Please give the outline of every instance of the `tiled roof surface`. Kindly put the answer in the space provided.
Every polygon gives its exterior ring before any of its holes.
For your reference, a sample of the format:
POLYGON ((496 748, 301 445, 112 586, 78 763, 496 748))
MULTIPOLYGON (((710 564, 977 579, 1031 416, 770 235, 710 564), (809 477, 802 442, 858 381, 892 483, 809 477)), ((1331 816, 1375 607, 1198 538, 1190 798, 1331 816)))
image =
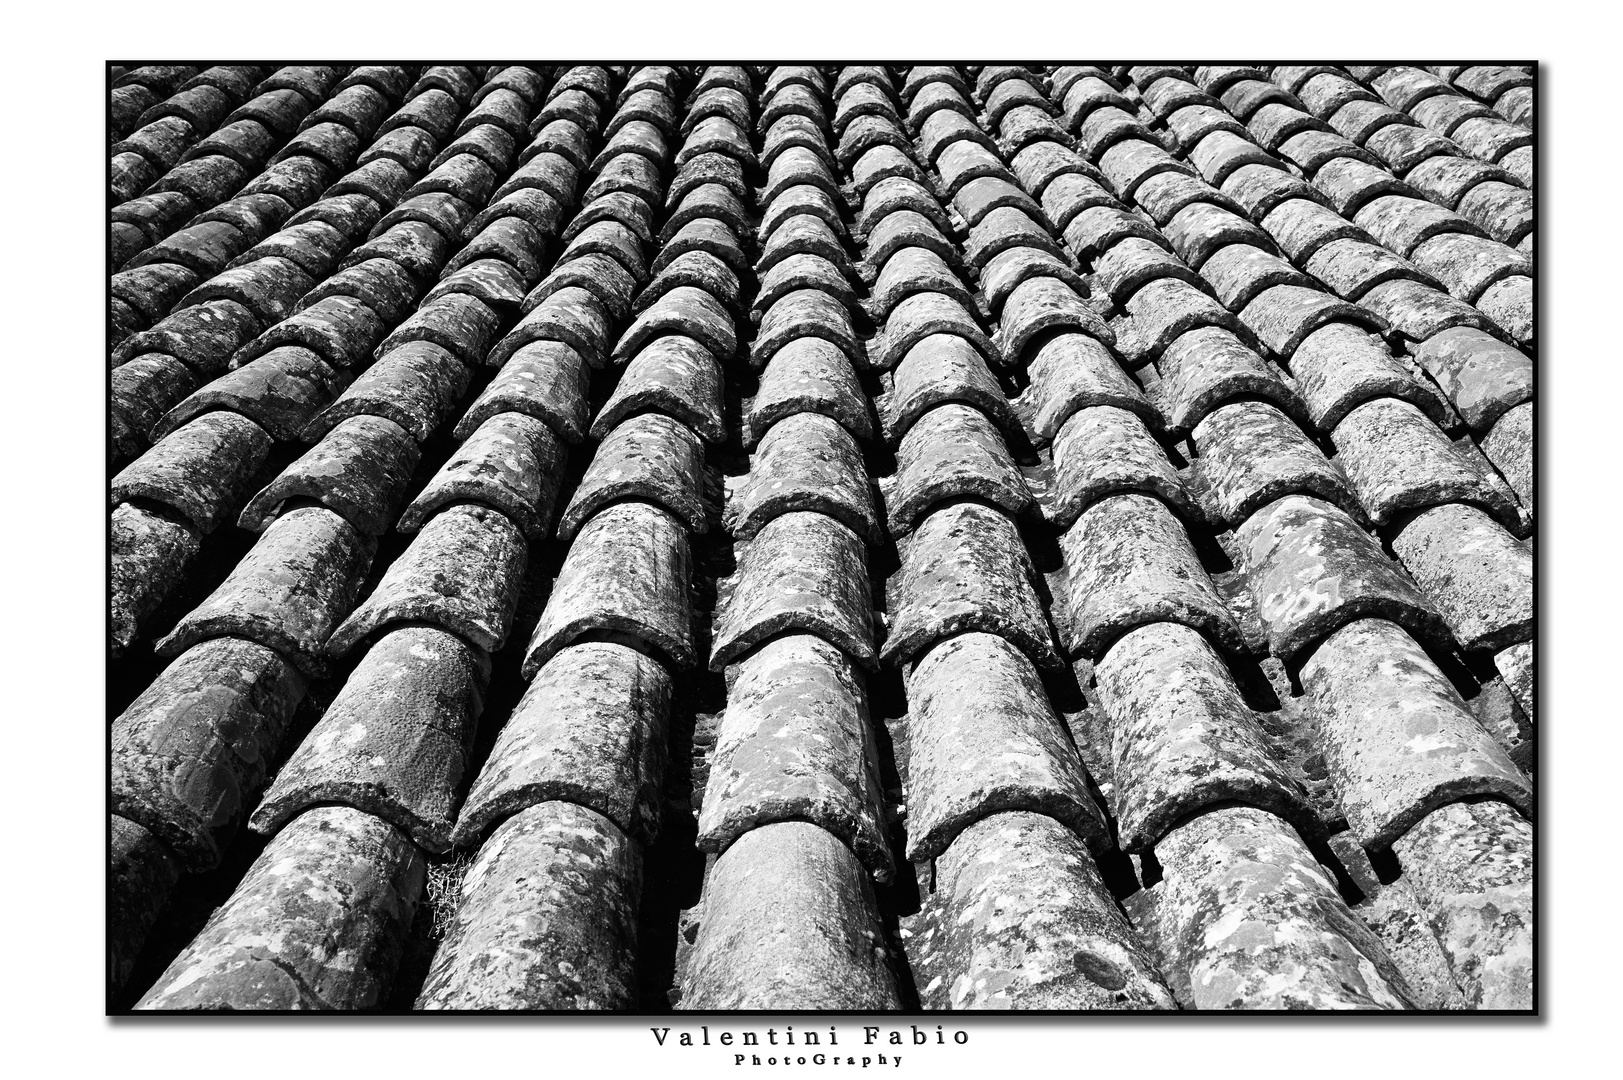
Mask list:
POLYGON ((111 999, 113 1009, 1528 1009, 1532 996, 1533 71, 1512 66, 653 66, 114 67, 111 94, 111 999))

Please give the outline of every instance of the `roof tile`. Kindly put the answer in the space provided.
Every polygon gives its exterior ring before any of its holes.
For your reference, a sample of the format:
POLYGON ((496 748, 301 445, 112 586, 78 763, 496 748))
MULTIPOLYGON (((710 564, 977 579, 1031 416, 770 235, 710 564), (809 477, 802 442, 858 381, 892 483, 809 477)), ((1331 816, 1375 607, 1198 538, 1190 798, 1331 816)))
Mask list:
POLYGON ((1435 601, 1462 649, 1499 651, 1533 634, 1533 564, 1531 552, 1478 508, 1460 503, 1446 503, 1422 512, 1402 528, 1393 541, 1393 550, 1420 586, 1435 601))
POLYGON ((390 565, 372 593, 332 632, 325 649, 332 657, 344 657, 370 635, 399 622, 425 622, 455 633, 490 653, 500 649, 511 627, 527 550, 523 535, 507 516, 489 507, 458 502, 435 514, 418 532, 404 553, 390 565))
POLYGON ((1031 382, 1016 407, 1026 418, 1026 427, 1037 443, 1052 441, 1066 419, 1078 409, 1094 405, 1113 405, 1136 413, 1148 423, 1160 424, 1160 417, 1141 390, 1118 365, 1110 350, 1098 340, 1083 334, 1061 333, 1039 346, 1027 369, 1031 382))
POLYGON ((774 517, 794 511, 818 511, 840 521, 868 543, 878 543, 881 536, 861 452, 851 434, 835 420, 819 412, 803 412, 786 416, 767 431, 753 454, 749 476, 729 502, 724 520, 730 534, 741 540, 750 540, 774 517))
POLYGON ((202 539, 196 528, 177 514, 120 502, 111 513, 109 531, 109 629, 111 649, 115 656, 132 646, 162 602, 185 578, 201 549, 202 539))
POLYGON ((886 819, 863 679, 853 660, 834 645, 813 634, 789 633, 772 639, 740 660, 717 732, 698 821, 699 850, 721 853, 747 833, 775 822, 810 822, 849 845, 878 883, 890 881, 896 869, 886 838, 886 819))
POLYGON ((349 385, 336 400, 312 419, 302 434, 307 441, 316 441, 345 419, 362 414, 389 418, 411 433, 421 443, 446 419, 450 408, 468 385, 468 367, 443 348, 425 341, 416 341, 392 350, 349 385))
POLYGON ((378 1007, 400 959, 402 942, 425 871, 424 857, 404 834, 380 819, 350 807, 334 806, 313 808, 279 831, 226 903, 137 1004, 136 1009, 283 1009, 365 1009, 378 1007), (272 939, 260 944, 269 925, 278 928, 272 939), (344 929, 335 940, 334 926, 344 929))
POLYGON ((342 517, 322 507, 301 507, 282 514, 272 523, 219 587, 154 646, 160 656, 176 656, 204 639, 225 635, 244 637, 277 650, 310 676, 321 676, 329 669, 323 649, 327 638, 349 612, 373 553, 373 543, 342 517))
POLYGON ((1158 394, 1169 430, 1186 434, 1208 413, 1226 400, 1252 396, 1272 403, 1288 414, 1305 419, 1308 413, 1293 385, 1276 365, 1269 364, 1228 330, 1219 327, 1200 327, 1180 335, 1163 352, 1156 365, 1161 376, 1158 394))
POLYGON ((1242 400, 1220 406, 1210 412, 1192 429, 1193 442, 1199 453, 1196 467, 1222 524, 1239 527, 1252 513, 1286 494, 1311 495, 1337 505, 1360 518, 1364 513, 1352 494, 1340 466, 1330 460, 1286 415, 1267 402, 1242 400))
POLYGON ((967 828, 990 816, 1017 810, 1042 813, 1072 830, 1096 851, 1109 844, 1104 818, 1088 794, 1083 766, 1053 711, 1033 663, 1008 640, 992 634, 972 632, 948 639, 925 654, 907 678, 911 709, 908 721, 909 859, 941 858, 967 828))
MULTIPOLYGON (((722 410, 722 376, 716 358, 696 340, 680 335, 669 335, 650 342, 631 359, 609 399, 603 405, 592 425, 592 436, 601 439, 632 414, 645 410, 663 413, 684 423, 709 444, 721 443, 725 438, 722 410)), ((580 415, 584 418, 586 388, 583 378, 578 395, 580 415)), ((498 381, 513 367, 508 364, 498 381)))
POLYGON ((1069 577, 1072 628, 1066 646, 1073 652, 1092 658, 1102 657, 1114 640, 1137 626, 1159 621, 1180 622, 1209 635, 1226 650, 1243 655, 1245 648, 1238 626, 1203 568, 1183 525, 1160 499, 1128 492, 1093 503, 1060 540, 1069 577))
POLYGON ((744 549, 738 560, 737 585, 717 619, 710 663, 717 670, 779 632, 794 629, 817 634, 845 651, 866 668, 874 665, 873 626, 869 606, 865 551, 859 538, 836 520, 818 512, 796 511, 774 517, 744 549))
POLYGON ((696 939, 678 970, 679 1008, 699 1011, 760 1008, 791 1010, 838 1008, 889 1009, 900 1007, 874 898, 866 873, 848 847, 832 834, 809 822, 783 821, 750 830, 724 851, 710 870, 696 915, 696 939), (794 933, 778 932, 784 926, 796 928, 794 933))
MULTIPOLYGON (((283 471, 247 503, 237 520, 238 527, 261 532, 290 501, 295 507, 308 498, 335 511, 366 535, 378 536, 389 530, 419 458, 419 448, 411 433, 386 417, 362 414, 343 420, 324 435, 319 443, 283 471)), ((225 505, 234 508, 241 500, 233 496, 225 505)), ((202 417, 233 415, 216 412, 202 417)))
POLYGON ((899 440, 896 476, 880 481, 891 535, 900 536, 911 531, 935 505, 968 496, 983 500, 1015 516, 1031 506, 1031 497, 996 428, 981 411, 968 405, 950 401, 922 413, 899 440))
POLYGON ((317 723, 277 773, 250 820, 250 827, 263 835, 276 835, 287 823, 318 805, 336 803, 363 811, 398 828, 429 854, 448 850, 453 817, 490 670, 489 657, 454 634, 433 626, 406 626, 390 630, 366 653, 317 723))
POLYGON ((1454 975, 1470 1002, 1481 1008, 1525 1009, 1532 1006, 1532 825, 1514 809, 1494 800, 1451 803, 1428 815, 1395 843, 1400 859, 1415 875, 1415 887, 1435 928, 1454 975), (1490 896, 1493 915, 1482 919, 1490 896))
POLYGON ((1013 522, 999 510, 975 502, 957 502, 937 509, 924 518, 901 551, 902 565, 890 588, 891 626, 880 658, 887 663, 905 663, 917 657, 944 638, 967 631, 995 633, 1007 638, 1041 667, 1054 668, 1062 662, 1054 648, 1050 628, 1032 584, 1034 570, 1013 522))
POLYGON ((747 445, 754 445, 775 421, 799 411, 819 411, 837 420, 859 439, 870 439, 873 431, 870 409, 849 353, 828 339, 802 336, 788 341, 768 359, 760 377, 758 392, 745 405, 743 435, 747 445))
POLYGON ((1393 1010, 1411 1007, 1408 988, 1377 938, 1347 910, 1331 876, 1319 867, 1295 830, 1268 812, 1248 807, 1214 809, 1175 829, 1156 848, 1165 875, 1154 907, 1173 988, 1188 1007, 1205 1008, 1393 1010), (1257 929, 1272 928, 1259 948, 1257 929))
POLYGON ((583 636, 603 632, 625 635, 662 655, 678 667, 689 667, 695 661, 688 590, 691 558, 688 536, 678 521, 662 508, 638 500, 610 505, 589 519, 576 535, 526 651, 522 675, 530 679, 553 654, 583 636), (610 564, 618 569, 613 575, 602 572, 610 564))
POLYGON ((306 679, 277 651, 246 639, 218 636, 191 647, 166 668, 119 717, 112 728, 111 795, 113 812, 154 831, 189 872, 202 872, 216 867, 260 792, 294 712, 306 690, 306 679))
POLYGON ((635 1003, 634 951, 641 871, 636 845, 606 817, 573 802, 546 801, 519 811, 497 828, 468 874, 466 891, 415 1002, 416 1009, 628 1009, 635 1003), (545 974, 537 976, 537 963, 545 956, 545 974))
POLYGON ((1053 472, 1053 493, 1047 504, 1047 517, 1057 528, 1068 529, 1089 506, 1105 497, 1124 492, 1140 492, 1160 498, 1187 518, 1199 519, 1202 514, 1184 487, 1184 482, 1138 415, 1112 405, 1096 405, 1073 412, 1055 435, 1052 448, 1053 472))
POLYGON ((1367 617, 1389 619, 1433 642, 1447 644, 1449 637, 1442 619, 1369 535, 1343 511, 1321 500, 1303 495, 1286 495, 1254 514, 1235 531, 1234 541, 1240 566, 1268 634, 1270 652, 1287 661, 1309 650, 1315 642, 1349 623, 1367 617))
POLYGON ((1321 723, 1331 777, 1354 830, 1367 846, 1389 845, 1429 812, 1464 795, 1495 795, 1529 812, 1532 798, 1527 781, 1502 749, 1472 716, 1448 681, 1404 630, 1382 618, 1355 620, 1327 638, 1302 668, 1302 680, 1321 723))
POLYGON ((1100 698, 1109 717, 1113 740, 1116 814, 1123 848, 1130 851, 1150 850, 1183 818, 1220 804, 1237 803, 1266 810, 1294 823, 1310 837, 1324 831, 1302 788, 1270 754, 1264 732, 1247 707, 1225 665, 1200 632, 1175 622, 1157 622, 1135 628, 1115 642, 1095 667, 1100 698))

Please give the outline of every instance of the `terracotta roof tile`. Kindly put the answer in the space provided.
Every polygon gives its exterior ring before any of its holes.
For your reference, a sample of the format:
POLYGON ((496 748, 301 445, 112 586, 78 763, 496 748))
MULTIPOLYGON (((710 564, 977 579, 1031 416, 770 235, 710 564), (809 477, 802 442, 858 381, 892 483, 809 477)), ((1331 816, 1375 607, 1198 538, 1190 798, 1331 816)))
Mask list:
POLYGON ((1533 398, 1533 71, 1512 66, 461 65, 128 68, 110 82, 111 622, 115 687, 109 961, 115 995, 141 1008, 656 1010, 804 1009, 1530 1008, 1532 648, 1533 398), (241 879, 201 933, 169 913, 206 872, 241 879))

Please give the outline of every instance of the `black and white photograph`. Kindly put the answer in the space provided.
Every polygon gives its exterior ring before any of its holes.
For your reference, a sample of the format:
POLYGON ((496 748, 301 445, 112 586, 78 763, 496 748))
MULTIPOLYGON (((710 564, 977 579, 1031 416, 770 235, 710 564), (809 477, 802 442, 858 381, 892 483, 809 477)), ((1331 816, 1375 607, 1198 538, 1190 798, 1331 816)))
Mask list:
POLYGON ((706 63, 111 65, 111 820, 109 1009, 390 1011, 1533 1010, 1533 978, 1535 64, 706 63))
POLYGON ((14 746, 5 961, 23 1074, 277 1076, 471 1072, 662 1077, 875 1069, 929 1076, 1125 1074, 1250 1080, 1300 1059, 1328 1077, 1603 1073, 1615 881, 1615 487, 1616 100, 1601 29, 1562 5, 1191 5, 935 4, 449 5, 161 4, 140 11, 28 13, 20 30, 7 203, 16 208, 12 428, 14 746))

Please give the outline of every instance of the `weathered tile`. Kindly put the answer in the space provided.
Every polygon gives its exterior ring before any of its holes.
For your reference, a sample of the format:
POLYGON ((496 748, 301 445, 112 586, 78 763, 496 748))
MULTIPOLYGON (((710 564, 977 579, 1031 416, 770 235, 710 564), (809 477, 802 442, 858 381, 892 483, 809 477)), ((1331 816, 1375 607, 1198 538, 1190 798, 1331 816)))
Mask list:
POLYGON ((1085 768, 1049 703, 1034 665, 1013 645, 997 635, 973 632, 951 638, 930 649, 908 675, 908 858, 913 861, 943 857, 959 835, 985 817, 1008 811, 1035 811, 1062 823, 1097 852, 1111 843, 1103 816, 1087 792, 1085 768))
POLYGON ((192 525, 175 515, 121 502, 111 512, 109 531, 109 640, 115 655, 134 643, 147 620, 182 582, 202 548, 202 537, 192 525))
POLYGON ((1357 406, 1381 397, 1410 401, 1439 424, 1448 421, 1442 402, 1420 384, 1413 373, 1395 360, 1390 349, 1363 328, 1346 323, 1332 322, 1306 335, 1290 358, 1290 368, 1314 425, 1322 432, 1331 431, 1357 406))
POLYGON ((261 319, 238 301, 221 298, 182 307, 162 319, 149 329, 137 332, 117 343, 111 354, 113 364, 121 365, 144 354, 157 353, 169 355, 199 376, 212 377, 223 373, 232 354, 260 330, 261 319))
POLYGON ((1032 1009, 1133 1010, 1170 1009, 1176 1007, 1151 956, 1120 913, 1081 841, 1065 826, 1042 814, 1016 810, 992 815, 968 827, 935 863, 936 890, 927 901, 930 927, 909 940, 910 961, 926 1009, 981 1010, 1032 1009))
POLYGON ((1391 620, 1430 641, 1445 645, 1450 641, 1446 624, 1392 560, 1385 555, 1376 541, 1343 511, 1317 498, 1292 494, 1279 499, 1251 515, 1233 534, 1238 562, 1267 633, 1272 654, 1286 661, 1307 650, 1318 640, 1353 621, 1372 617, 1391 620))
POLYGON ((1018 367, 1032 342, 1047 338, 1057 331, 1068 330, 1084 333, 1107 343, 1112 341, 1114 334, 1068 282, 1050 276, 1033 276, 1012 289, 1004 303, 996 343, 1002 354, 1005 366, 1018 367))
POLYGON ((380 536, 391 527, 421 453, 411 433, 386 417, 362 414, 343 420, 250 500, 237 519, 239 527, 261 532, 289 501, 311 499, 342 515, 349 523, 367 536, 380 536))
POLYGON ((488 418, 465 440, 400 516, 400 532, 415 532, 432 516, 450 504, 466 501, 480 503, 501 511, 522 531, 529 542, 544 538, 551 524, 562 466, 567 453, 546 423, 522 412, 500 412, 488 418))
POLYGON ((1330 874, 1319 866, 1293 828, 1271 814, 1248 806, 1212 810, 1172 830, 1155 849, 1164 874, 1155 903, 1155 917, 1172 988, 1186 1006, 1198 1009, 1406 1010, 1413 1006, 1409 990, 1379 941, 1346 907, 1330 874))
POLYGON ((750 831, 777 821, 811 822, 849 845, 877 881, 889 882, 895 866, 886 838, 887 823, 866 695, 861 674, 846 654, 816 635, 792 632, 773 639, 740 661, 708 760, 708 780, 698 812, 698 845, 701 851, 721 853, 750 831))
POLYGON ((159 835, 187 870, 198 872, 214 868, 250 811, 267 776, 279 758, 283 736, 306 689, 306 678, 276 651, 246 639, 220 636, 197 644, 175 659, 114 722, 111 738, 111 807, 115 813, 159 835))
POLYGON ((1218 184, 1225 195, 1233 199, 1255 219, 1263 217, 1272 209, 1290 199, 1303 198, 1328 203, 1328 198, 1299 177, 1279 167, 1278 161, 1248 162, 1233 170, 1221 181, 1211 181, 1218 184))
POLYGON ((1529 640, 1502 650, 1494 658, 1494 663, 1518 704, 1531 723, 1535 720, 1535 699, 1534 642, 1529 640))
POLYGON ((1116 346, 1129 365, 1138 366, 1156 359, 1181 336, 1200 327, 1213 326, 1225 329, 1244 340, 1252 339, 1252 331, 1208 294, 1185 281, 1170 277, 1160 277, 1146 283, 1134 292, 1126 304, 1127 318, 1118 324, 1116 346))
POLYGON ((900 362, 904 355, 926 337, 938 334, 951 334, 963 338, 976 348, 990 365, 1004 364, 1003 355, 985 334, 969 311, 960 303, 941 293, 921 292, 903 299, 893 309, 882 330, 870 346, 871 364, 881 370, 888 370, 900 362))
POLYGON ((391 564, 371 594, 333 632, 325 647, 329 655, 342 658, 368 637, 393 624, 405 622, 427 623, 455 633, 490 653, 499 650, 506 639, 517 603, 528 550, 522 531, 506 515, 490 507, 469 503, 454 503, 436 513, 422 527, 404 553, 391 564))
POLYGON ((845 844, 825 830, 806 822, 787 821, 770 824, 747 832, 721 854, 709 871, 699 906, 689 914, 685 930, 694 943, 678 957, 678 1008, 689 1012, 734 1009, 841 1009, 888 1010, 900 1007, 874 897, 863 868, 845 844))
POLYGON ((222 410, 206 413, 170 432, 112 479, 109 496, 113 505, 139 497, 165 504, 183 515, 202 534, 211 533, 236 510, 267 458, 273 439, 259 424, 237 412, 222 410))
POLYGON ((937 503, 971 497, 996 505, 1014 516, 1028 508, 1033 500, 998 431, 977 408, 953 402, 944 404, 921 415, 900 441, 897 451, 897 473, 880 481, 891 535, 907 533, 937 503))
POLYGON ((1524 508, 1531 514, 1534 503, 1534 403, 1525 402, 1506 411, 1482 440, 1481 449, 1516 493, 1524 508))
MULTIPOLYGON (((585 439, 588 410, 589 375, 587 363, 575 348, 563 342, 542 340, 529 343, 515 351, 464 413, 453 431, 454 438, 466 440, 488 420, 503 413, 519 413, 541 421, 566 443, 577 443, 585 439)), ((464 374, 460 385, 465 386, 468 375, 464 374)), ((378 366, 389 362, 388 356, 378 366)))
POLYGON ((1518 509, 1508 489, 1494 482, 1490 472, 1463 456, 1439 429, 1411 403, 1382 396, 1352 409, 1333 431, 1339 461, 1372 522, 1382 526, 1402 512, 1428 508, 1446 502, 1470 502, 1484 507, 1508 527, 1522 532, 1518 509))
POLYGON ((138 1010, 368 1010, 380 1008, 399 961, 425 877, 424 858, 407 838, 388 823, 351 807, 333 806, 309 810, 277 834, 230 897, 134 1007, 138 1010))
POLYGON ((844 525, 822 513, 796 510, 773 518, 739 555, 736 587, 717 620, 710 662, 712 669, 721 668, 781 631, 794 629, 819 634, 868 668, 874 664, 873 622, 864 548, 860 539, 844 525))
MULTIPOLYGON (((1217 250, 1232 244, 1245 244, 1265 250, 1272 250, 1274 246, 1267 233, 1231 210, 1206 202, 1195 202, 1177 211, 1163 227, 1172 247, 1189 266, 1198 271, 1217 250)), ((1281 212, 1282 208, 1269 216, 1267 223, 1281 212)))
POLYGON ((1030 384, 1015 405, 1033 439, 1040 444, 1052 441, 1065 421, 1078 409, 1100 405, 1114 406, 1135 413, 1148 424, 1159 426, 1162 418, 1137 385, 1119 366, 1108 347, 1084 334, 1060 333, 1039 347, 1028 367, 1030 384))
POLYGON ((592 368, 602 367, 607 361, 611 322, 609 314, 597 296, 585 288, 570 286, 549 294, 491 349, 483 362, 498 367, 504 366, 521 348, 543 341, 558 342, 571 348, 592 368))
POLYGON ((659 652, 678 668, 688 668, 696 662, 692 635, 690 597, 691 556, 687 531, 668 511, 647 502, 631 501, 607 506, 589 519, 576 535, 548 598, 547 605, 526 649, 523 676, 530 679, 554 653, 586 634, 623 634, 659 652))
POLYGON ((1302 834, 1313 836, 1324 831, 1304 789, 1270 753, 1264 731, 1246 705, 1233 678, 1214 649, 1198 631, 1174 622, 1157 622, 1132 629, 1111 646, 1095 667, 1099 695, 1110 721, 1114 770, 1114 805, 1122 848, 1134 851, 1148 851, 1181 820, 1217 805, 1236 802, 1267 811, 1293 823, 1302 834))
POLYGON ((454 817, 490 671, 489 656, 452 633, 429 626, 406 626, 386 632, 367 652, 315 726, 283 764, 249 821, 254 831, 271 836, 299 815, 320 804, 344 804, 393 824, 429 853, 448 851, 454 817))
POLYGON ((601 813, 638 843, 650 843, 658 832, 663 811, 661 788, 667 757, 667 728, 673 680, 663 665, 645 653, 624 644, 587 641, 564 647, 544 664, 509 717, 461 809, 451 839, 457 847, 470 846, 504 820, 537 804, 555 800, 571 802, 601 813))
POLYGON ((896 254, 909 248, 923 248, 933 251, 955 268, 961 261, 960 252, 947 237, 948 233, 939 222, 940 216, 934 207, 926 213, 906 208, 891 208, 874 222, 862 238, 865 259, 857 268, 859 274, 870 276, 896 254))
POLYGON ((1067 419, 1053 440, 1053 485, 1046 509, 1048 518, 1060 529, 1067 529, 1088 506, 1110 495, 1134 490, 1158 496, 1185 517, 1198 520, 1201 514, 1166 454, 1137 415, 1114 406, 1102 405, 1079 409, 1067 419))
POLYGON ((181 868, 165 845, 145 828, 114 813, 110 815, 110 838, 107 875, 107 929, 109 980, 114 988, 122 987, 129 978, 152 926, 162 911, 181 873, 181 868))
POLYGON ((650 412, 633 415, 614 428, 599 446, 570 501, 561 514, 557 531, 559 539, 569 540, 593 514, 621 499, 639 499, 669 510, 691 533, 707 532, 710 513, 704 502, 704 448, 697 435, 681 422, 663 414, 650 412))
POLYGON ((1396 852, 1422 903, 1457 982, 1475 1008, 1527 1010, 1534 1006, 1533 897, 1533 840, 1531 824, 1513 808, 1495 800, 1452 803, 1430 813, 1394 843, 1396 852))
POLYGON ((307 675, 322 676, 329 667, 324 648, 328 637, 350 611, 373 553, 373 542, 337 514, 323 507, 301 507, 278 516, 220 586, 177 624, 176 628, 154 646, 160 656, 175 656, 203 640, 226 635, 246 638, 277 650, 307 675))
POLYGON ((1525 274, 1515 274, 1489 286, 1475 301, 1476 308, 1508 337, 1522 347, 1531 347, 1535 337, 1534 315, 1535 299, 1532 278, 1525 274))
POLYGON ((787 257, 762 274, 760 280, 760 287, 751 306, 755 311, 764 311, 789 294, 802 290, 816 290, 835 298, 848 306, 856 305, 856 296, 847 277, 835 262, 816 254, 798 254, 787 257))
POLYGON ((871 439, 874 433, 870 407, 850 356, 835 343, 822 338, 802 337, 788 341, 766 362, 756 395, 745 403, 743 441, 747 448, 756 444, 774 422, 800 411, 820 412, 833 418, 859 439, 871 439))
POLYGON ((1535 615, 1532 553, 1477 507, 1456 503, 1447 503, 1422 512, 1402 527, 1392 541, 1393 551, 1442 614, 1462 649, 1500 651, 1519 640, 1531 639, 1535 615))
MULTIPOLYGON (((376 355, 380 357, 405 342, 421 340, 440 345, 470 365, 501 361, 487 358, 502 320, 497 313, 473 296, 459 293, 449 293, 424 303, 415 313, 391 332, 377 348, 376 355)), ((528 338, 515 344, 522 344, 534 338, 528 338)), ((501 359, 512 353, 510 347, 501 359)))
POLYGON ((251 362, 208 383, 166 413, 150 434, 160 439, 195 418, 213 409, 229 409, 254 421, 279 442, 296 439, 313 416, 339 393, 350 380, 349 374, 329 365, 315 353, 298 346, 283 346, 265 354, 251 362))
POLYGON ((855 366, 868 367, 868 356, 852 325, 849 312, 839 299, 818 289, 808 288, 789 292, 777 300, 764 314, 749 353, 751 365, 762 367, 791 343, 810 337, 820 338, 837 346, 855 366))
POLYGON ((1327 637, 1303 666, 1301 678, 1319 721, 1331 780, 1350 823, 1367 847, 1386 847, 1439 805, 1466 797, 1493 795, 1530 812, 1533 798, 1529 782, 1493 737, 1483 728, 1418 644, 1400 626, 1379 617, 1354 621, 1327 637))
POLYGON ((875 400, 887 439, 897 443, 924 414, 938 406, 955 402, 976 408, 1004 433, 1020 432, 1019 418, 980 354, 964 338, 945 334, 927 336, 909 350, 891 374, 890 389, 875 400))
POLYGON ((662 262, 652 279, 636 296, 629 307, 629 311, 640 315, 672 291, 683 288, 695 288, 709 294, 730 311, 740 308, 741 288, 739 274, 726 262, 710 251, 693 248, 662 262))
POLYGON ((973 298, 947 262, 936 252, 926 248, 910 247, 901 249, 885 261, 874 282, 867 305, 871 317, 878 323, 888 320, 902 301, 920 293, 937 293, 949 297, 965 308, 973 307, 973 298))
POLYGON ((1532 268, 1531 259, 1512 248, 1489 238, 1461 233, 1447 233, 1424 240, 1414 250, 1411 256, 1416 266, 1434 277, 1457 299, 1476 304, 1491 317, 1495 317, 1494 299, 1506 292, 1507 280, 1515 277, 1530 278, 1532 268), (1492 289, 1494 297, 1485 296, 1492 289))
POLYGON ((404 266, 394 260, 386 258, 370 258, 356 263, 328 277, 302 296, 295 307, 298 312, 328 296, 349 296, 364 303, 390 326, 399 322, 409 315, 421 289, 404 266))
POLYGON ((1352 494, 1340 467, 1326 457, 1292 420, 1268 403, 1257 401, 1238 401, 1213 410, 1193 428, 1192 437, 1199 456, 1196 467, 1208 495, 1225 525, 1236 527, 1258 509, 1287 494, 1311 495, 1335 504, 1353 514, 1362 515, 1362 509, 1352 494))
POLYGON ((1391 281, 1405 280, 1432 289, 1441 287, 1431 275, 1406 259, 1371 241, 1348 237, 1332 240, 1315 251, 1305 262, 1308 271, 1340 298, 1350 301, 1360 300, 1378 286, 1391 281))
POLYGON ((1162 354, 1156 366, 1161 377, 1157 395, 1167 428, 1174 433, 1188 433, 1203 417, 1227 400, 1248 396, 1274 404, 1285 413, 1305 421, 1308 413, 1295 388, 1275 365, 1269 364, 1230 332, 1220 327, 1201 327, 1180 335, 1162 354))
POLYGON ((850 433, 835 420, 821 413, 805 412, 789 415, 768 430, 753 454, 749 476, 729 502, 724 518, 729 532, 740 540, 750 540, 774 517, 794 511, 817 511, 837 519, 870 544, 879 543, 880 534, 862 454, 850 433))
POLYGON ((1053 668, 1061 664, 1048 622, 1032 582, 1034 570, 1014 523, 1004 513, 978 503, 960 501, 935 510, 921 521, 901 552, 902 566, 889 585, 890 629, 880 658, 887 663, 906 663, 936 643, 955 634, 970 631, 1000 634, 1010 640, 1042 668, 1053 668))
POLYGON ((1490 179, 1471 186, 1458 200, 1456 207, 1460 214, 1479 226, 1493 238, 1505 244, 1520 244, 1534 233, 1535 221, 1534 205, 1531 191, 1517 185, 1490 179))
POLYGON ((1107 497, 1089 506, 1060 540, 1068 575, 1071 624, 1066 644, 1069 651, 1093 658, 1101 657, 1116 638, 1132 628, 1154 621, 1179 622, 1208 634, 1223 648, 1238 655, 1246 652, 1239 627, 1202 566, 1183 525, 1158 498, 1128 492, 1107 497))
POLYGON ((454 920, 446 931, 415 1004, 415 1009, 593 1011, 634 1009, 637 998, 635 958, 642 871, 640 851, 611 821, 589 808, 566 801, 545 801, 525 808, 496 829, 462 879, 454 920))
POLYGON ((665 414, 685 424, 707 443, 717 444, 726 440, 721 369, 715 357, 697 340, 681 335, 669 335, 650 342, 633 357, 593 421, 591 434, 600 440, 637 412, 650 411, 665 414))
POLYGON ((1249 302, 1239 317, 1281 362, 1288 362, 1302 342, 1314 331, 1332 322, 1341 322, 1364 326, 1378 334, 1388 329, 1384 321, 1364 308, 1340 301, 1327 293, 1296 285, 1282 284, 1265 290, 1249 302))
POLYGON ((1274 253, 1249 244, 1237 243, 1221 248, 1210 256, 1202 266, 1201 276, 1222 303, 1231 310, 1242 310, 1261 293, 1277 285, 1312 286, 1312 279, 1274 253))

